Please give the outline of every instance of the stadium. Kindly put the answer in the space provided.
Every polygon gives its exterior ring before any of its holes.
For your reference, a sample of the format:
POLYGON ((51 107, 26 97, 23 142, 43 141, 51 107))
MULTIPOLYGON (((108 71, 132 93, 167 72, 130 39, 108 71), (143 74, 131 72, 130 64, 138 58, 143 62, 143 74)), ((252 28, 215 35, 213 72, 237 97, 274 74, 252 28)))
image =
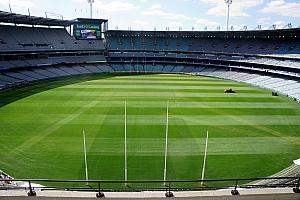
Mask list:
POLYGON ((182 192, 226 191, 226 195, 240 195, 239 190, 269 188, 286 189, 287 196, 276 196, 285 199, 299 199, 300 169, 300 28, 291 28, 264 30, 171 31, 111 30, 106 19, 80 18, 69 20, 39 17, 4 11, 0 11, 0 150, 0 192, 2 196, 14 196, 14 192, 20 196, 34 196, 49 191, 76 191, 103 197, 110 193, 152 191, 167 197, 178 197, 182 192))

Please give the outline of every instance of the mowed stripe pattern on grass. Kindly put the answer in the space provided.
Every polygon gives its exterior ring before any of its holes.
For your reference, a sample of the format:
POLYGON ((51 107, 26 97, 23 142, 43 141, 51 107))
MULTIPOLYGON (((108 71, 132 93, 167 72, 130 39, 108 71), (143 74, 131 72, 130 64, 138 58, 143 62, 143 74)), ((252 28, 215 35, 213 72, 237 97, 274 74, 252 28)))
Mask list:
POLYGON ((84 179, 84 160, 82 131, 85 130, 87 141, 87 155, 90 179, 124 180, 124 102, 127 101, 127 114, 128 180, 144 180, 163 179, 165 140, 166 106, 169 101, 169 135, 167 179, 200 179, 205 143, 206 131, 209 131, 208 153, 205 178, 236 178, 260 176, 268 176, 290 165, 291 161, 300 156, 300 105, 284 97, 272 97, 269 91, 239 83, 211 78, 179 75, 142 75, 138 76, 122 76, 88 81, 60 87, 39 93, 9 104, 0 108, 1 141, 0 154, 0 168, 19 178, 84 179), (224 94, 223 90, 230 87, 238 92, 234 94, 224 94))

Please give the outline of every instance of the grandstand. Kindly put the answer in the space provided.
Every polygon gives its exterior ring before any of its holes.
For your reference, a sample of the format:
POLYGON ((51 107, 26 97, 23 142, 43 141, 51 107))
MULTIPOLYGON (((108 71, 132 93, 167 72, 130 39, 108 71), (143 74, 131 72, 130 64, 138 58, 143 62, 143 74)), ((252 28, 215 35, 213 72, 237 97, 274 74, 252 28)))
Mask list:
MULTIPOLYGON (((107 30, 108 21, 104 19, 84 19, 80 18, 73 20, 64 20, 45 18, 17 14, 0 11, 0 94, 4 96, 10 92, 15 91, 21 88, 31 88, 28 86, 35 86, 40 87, 39 83, 44 83, 48 84, 50 80, 55 82, 58 91, 55 91, 48 96, 41 97, 45 102, 48 98, 56 101, 54 107, 61 103, 65 99, 71 98, 69 93, 88 90, 86 97, 80 93, 74 95, 80 99, 75 99, 67 109, 58 114, 59 120, 51 118, 55 113, 47 113, 39 118, 34 118, 42 121, 40 123, 45 123, 38 134, 44 133, 45 129, 47 133, 56 131, 63 127, 64 123, 70 125, 72 121, 86 112, 86 118, 79 118, 75 126, 65 128, 64 131, 72 133, 80 129, 80 136, 84 123, 91 123, 87 128, 90 132, 95 131, 103 130, 109 133, 113 133, 114 129, 123 131, 123 117, 123 100, 127 103, 127 98, 135 103, 131 108, 129 105, 130 112, 137 112, 129 118, 129 126, 132 132, 139 130, 134 125, 140 126, 143 125, 142 129, 147 135, 145 144, 161 144, 160 138, 165 138, 160 136, 155 139, 157 132, 161 127, 165 128, 165 121, 158 121, 166 118, 153 114, 156 112, 163 113, 158 109, 162 107, 165 112, 165 101, 167 106, 167 120, 169 120, 169 96, 173 90, 184 90, 187 85, 182 86, 180 82, 181 79, 191 84, 189 90, 204 90, 205 95, 192 93, 187 92, 173 98, 171 103, 178 109, 173 118, 176 123, 170 125, 180 126, 184 124, 195 126, 203 122, 203 126, 211 128, 217 126, 218 120, 216 123, 209 115, 221 114, 216 111, 207 111, 211 108, 210 105, 223 105, 222 109, 234 110, 233 100, 229 106, 225 105, 226 101, 219 102, 213 98, 222 99, 224 94, 210 95, 211 90, 224 91, 223 85, 213 85, 220 79, 225 86, 232 84, 242 91, 247 91, 239 97, 248 102, 247 92, 251 93, 253 91, 258 92, 252 94, 253 100, 255 95, 268 100, 265 102, 257 102, 262 104, 262 106, 257 104, 250 108, 268 109, 270 105, 270 109, 277 109, 277 107, 272 107, 271 103, 281 103, 283 113, 289 113, 285 115, 278 112, 274 122, 264 122, 264 117, 268 117, 273 115, 264 115, 259 111, 255 111, 263 117, 257 120, 259 125, 258 129, 274 135, 261 137, 263 142, 257 145, 265 145, 264 142, 268 144, 273 141, 273 136, 278 136, 287 129, 293 133, 290 135, 284 135, 284 139, 280 140, 274 140, 279 147, 283 146, 292 141, 296 134, 298 134, 297 130, 292 131, 293 128, 299 126, 297 116, 299 116, 298 105, 294 106, 295 102, 290 102, 287 100, 280 101, 276 99, 270 99, 271 92, 264 90, 257 89, 257 87, 273 91, 273 94, 278 93, 291 98, 295 101, 300 102, 300 28, 274 30, 240 31, 158 31, 107 30), (66 80, 74 78, 79 81, 93 80, 92 75, 97 75, 95 79, 102 76, 107 77, 114 76, 118 78, 111 81, 119 84, 113 85, 109 81, 90 82, 88 86, 82 85, 71 85, 64 88, 60 88, 59 80, 66 80), (186 112, 191 111, 194 105, 198 105, 197 109, 203 108, 209 113, 198 121, 189 116, 187 123, 179 117, 186 115, 180 111, 185 105, 188 108, 186 112), (142 116, 145 118, 134 118, 146 110, 143 110, 144 103, 135 99, 151 99, 153 94, 142 91, 146 83, 142 85, 141 80, 150 83, 149 91, 154 93, 156 97, 161 99, 156 99, 157 102, 147 102, 149 107, 154 110, 142 116), (157 91, 164 85, 157 85, 165 80, 175 85, 169 85, 164 95, 157 91), (99 26, 99 32, 92 30, 82 31, 77 27, 83 27, 85 23, 94 26, 99 26), (137 78, 130 79, 122 78, 118 79, 120 75, 142 75, 137 78), (198 77, 203 79, 208 85, 203 86, 199 85, 191 85, 198 81, 198 77), (271 126, 276 126, 276 120, 282 127, 281 131, 273 130, 271 126), (105 102, 110 102, 113 109, 107 108, 102 103, 105 102), (178 98, 186 98, 181 104, 176 105, 178 98), (108 121, 111 124, 105 124, 99 128, 98 120, 105 123, 108 121), (73 113, 72 109, 79 105, 81 108, 73 113), (205 98, 206 102, 196 102, 201 97, 205 98), (63 96, 54 96, 54 92, 57 92, 63 96), (96 104, 99 110, 91 110, 96 104), (134 96, 141 91, 145 93, 134 96), (270 126, 266 128, 259 126, 263 125, 270 126), (113 89, 121 89, 115 93, 113 89), (182 75, 192 75, 192 77, 188 76, 179 76, 182 75), (63 92, 68 92, 64 97, 63 92), (94 97, 93 101, 88 97, 94 97), (286 112, 284 108, 290 109, 286 112), (279 142, 285 143, 281 146, 279 142), (142 87, 137 87, 139 83, 142 87), (92 118, 89 114, 94 114, 92 118), (292 119, 291 123, 287 119, 292 119), (118 117, 122 116, 121 121, 118 117), (268 104, 267 108, 263 106, 268 104), (53 128, 51 122, 55 125, 53 128), (124 83, 124 88, 121 87, 124 83), (132 87, 135 90, 131 91, 132 87), (121 111, 116 109, 121 108, 121 111), (143 75, 150 75, 148 77, 143 75)), ((294 187, 295 193, 299 191, 299 180, 294 178, 299 176, 299 165, 293 165, 281 171, 266 179, 261 178, 240 180, 237 178, 232 180, 236 181, 234 187, 233 194, 237 193, 238 181, 241 181, 241 187, 262 187, 271 185, 271 187, 294 187), (242 185, 251 181, 251 185, 242 185)), ((102 138, 95 134, 94 137, 108 147, 104 150, 108 152, 106 159, 109 160, 109 156, 120 157, 123 163, 123 152, 118 145, 123 145, 123 137, 121 141, 114 141, 118 139, 114 136, 106 135, 102 138), (104 144, 105 141, 110 141, 114 145, 104 144), (114 148, 121 150, 116 153, 114 148)), ((246 106, 240 105, 241 110, 245 109, 237 114, 245 117, 243 122, 229 117, 228 122, 232 125, 240 126, 239 122, 247 127, 247 120, 250 119, 251 123, 255 123, 255 113, 247 115, 246 110, 246 106)), ((199 155, 199 152, 194 152, 200 143, 194 142, 194 133, 183 139, 186 143, 181 146, 181 150, 187 148, 185 153, 195 153, 191 156, 199 155), (191 149, 186 147, 192 145, 191 149)), ((93 191, 93 185, 96 189, 99 187, 99 195, 101 194, 100 189, 100 182, 92 182, 90 188, 82 188, 77 181, 70 187, 77 189, 76 186, 84 191, 93 191)), ((226 143, 227 139, 224 130, 229 131, 229 129, 223 129, 219 128, 218 132, 222 132, 220 138, 229 152, 238 151, 230 149, 231 143, 226 143)), ((119 186, 122 181, 116 182, 120 188, 110 188, 112 181, 108 183, 104 181, 104 184, 110 185, 108 191, 121 190, 127 191, 131 188, 127 185, 119 186)), ((253 136, 251 131, 256 129, 247 130, 239 127, 234 131, 239 132, 245 131, 248 135, 247 139, 256 145, 255 139, 250 138, 253 136)), ((202 184, 200 188, 193 181, 194 187, 184 185, 190 183, 187 181, 177 190, 194 190, 192 188, 203 189, 202 184)), ((8 183, 16 184, 11 176, 5 174, 8 173, 15 177, 11 172, 0 171, 3 177, 9 177, 8 183)), ((266 154, 278 153, 281 149, 276 146, 272 149, 262 149, 266 151, 266 154)), ((13 115, 7 117, 9 121, 1 122, 8 127, 17 116, 13 115)), ((155 146, 152 150, 155 154, 154 158, 161 158, 161 155, 156 155, 160 153, 161 149, 155 146)), ((96 153, 92 156, 97 157, 99 152, 103 153, 99 144, 95 143, 96 153)), ((107 162, 104 168, 110 172, 115 170, 116 166, 111 166, 107 162)), ((32 138, 24 142, 25 144, 32 142, 38 146, 39 139, 32 138)), ((56 133, 54 140, 58 138, 63 139, 68 138, 77 139, 76 137, 62 136, 56 133)), ((80 159, 75 162, 80 168, 74 168, 76 172, 81 170, 82 166, 80 153, 80 159)), ((144 156, 148 156, 152 153, 150 149, 144 150, 142 156, 136 152, 140 157, 144 156)), ((31 124, 23 118, 19 121, 26 123, 26 128, 33 128, 31 124)), ((23 154, 19 148, 12 154, 17 157, 23 154)), ((223 189, 222 183, 218 183, 210 187, 214 189, 219 187, 223 189)), ((30 183, 25 188, 30 188, 30 195, 33 195, 31 185, 31 181, 26 180, 30 183)), ((138 135, 134 135, 132 144, 139 141, 138 135)), ((57 176, 71 170, 61 168, 62 172, 54 175, 57 176)), ((54 183, 48 180, 39 180, 41 184, 54 183)), ((0 108, 5 106, 12 100, 1 102, 0 108)), ((101 165, 98 160, 94 158, 93 165, 97 166, 101 165)), ((126 134, 127 120, 126 115, 127 111, 125 106, 125 132, 126 134)), ((66 144, 66 149, 73 145, 60 143, 62 150, 66 144)), ((164 191, 166 184, 166 179, 163 186, 158 187, 158 190, 164 191)), ((176 185, 181 183, 169 181, 169 190, 172 184, 176 185)), ((140 150, 146 147, 142 146, 136 146, 134 150, 140 150)), ((146 181, 150 188, 154 183, 146 179, 146 181)), ((14 188, 12 185, 5 184, 6 189, 14 188)), ((75 151, 82 153, 80 148, 74 146, 75 151)), ((96 174, 98 169, 92 169, 92 176, 96 174)), ((175 136, 172 143, 180 143, 175 136)), ((181 154, 173 146, 174 154, 181 154)), ((127 144, 125 135, 125 152, 127 152, 127 144)), ((195 177, 191 172, 188 177, 191 179, 195 177)), ((148 177, 141 173, 137 173, 140 177, 148 177)), ((126 163, 125 172, 127 169, 127 157, 125 157, 126 163)), ((25 107, 26 112, 34 112, 34 109, 28 111, 25 107)), ((118 177, 123 171, 122 172, 111 177, 118 177)), ((294 151, 294 146, 287 150, 294 151)), ((216 181, 225 182, 228 180, 216 180, 216 181)), ((135 166, 136 171, 142 170, 135 166)), ((298 146, 298 140, 293 143, 298 146)), ((183 178, 185 173, 179 173, 183 178)), ((243 142, 237 137, 236 141, 243 142)), ((127 184, 127 171, 126 173, 126 179, 125 183, 127 184)), ((190 130, 199 130, 195 127, 190 130)), ((72 141, 77 144, 81 141, 72 141)), ((156 160, 153 166, 158 165, 156 160)), ((148 167, 152 162, 147 162, 148 167)), ((34 106, 38 102, 33 101, 34 106)), ((47 136, 40 136, 47 138, 48 134, 44 134, 47 136)), ((137 184, 134 180, 131 184, 137 184)), ((116 161, 117 164, 121 163, 121 161, 116 161)), ((215 119, 223 120, 221 117, 215 119)), ((64 183, 59 181, 58 185, 64 183)), ((7 112, 14 115, 14 112, 7 112)), ((166 135, 166 142, 169 142, 166 135)), ((248 141, 244 142, 245 147, 248 141)), ((192 162, 187 159, 190 165, 192 162)), ((208 130, 207 132, 207 140, 208 142, 208 130)), ((202 159, 197 158, 197 162, 202 159)), ((146 186, 142 189, 147 190, 146 186)), ((251 98, 248 103, 251 104, 251 98)), ((256 152, 258 155, 262 152, 256 152)), ((85 163, 87 172, 87 163, 85 163)), ((77 174, 76 177, 82 177, 77 174)), ((88 177, 85 181, 88 183, 88 177)), ((226 96, 230 100, 230 96, 226 96)), ((242 152, 246 155, 248 153, 242 152)), ((51 188, 50 185, 47 189, 51 188)), ((31 169, 25 169, 31 171, 31 169)), ((68 173, 67 177, 70 177, 68 173)))
MULTIPOLYGON (((49 19, 19 15, 4 12, 0 12, 0 21, 4 23, 10 22, 31 25, 42 25, 48 27, 34 27, 18 26, 0 25, 0 89, 6 89, 20 85, 26 85, 32 82, 55 78, 82 74, 105 73, 113 71, 107 64, 104 56, 105 50, 103 39, 89 40, 76 39, 68 33, 66 27, 78 23, 78 20, 59 20, 49 19)), ((100 24, 108 22, 106 20, 97 20, 100 24)))

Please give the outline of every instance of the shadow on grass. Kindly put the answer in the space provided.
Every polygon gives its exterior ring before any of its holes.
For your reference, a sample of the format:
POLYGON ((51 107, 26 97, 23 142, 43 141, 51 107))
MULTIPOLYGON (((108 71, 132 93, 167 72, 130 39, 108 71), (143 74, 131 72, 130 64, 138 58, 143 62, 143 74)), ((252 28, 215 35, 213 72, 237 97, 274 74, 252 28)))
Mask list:
POLYGON ((56 79, 39 82, 34 83, 30 85, 23 87, 11 89, 6 91, 0 92, 0 107, 2 107, 13 102, 17 101, 21 99, 38 93, 52 89, 63 86, 82 82, 87 81, 98 79, 101 79, 113 77, 115 75, 109 74, 96 74, 94 75, 81 75, 68 77, 58 78, 56 79))
POLYGON ((12 89, 0 92, 0 108, 6 105, 32 95, 45 91, 59 87, 63 86, 82 82, 87 81, 99 79, 110 78, 116 76, 130 76, 145 75, 149 75, 162 74, 160 73, 154 72, 150 73, 140 72, 139 73, 133 72, 135 73, 129 72, 115 72, 111 74, 98 74, 82 75, 78 75, 65 77, 42 81, 30 84, 30 85, 12 89))

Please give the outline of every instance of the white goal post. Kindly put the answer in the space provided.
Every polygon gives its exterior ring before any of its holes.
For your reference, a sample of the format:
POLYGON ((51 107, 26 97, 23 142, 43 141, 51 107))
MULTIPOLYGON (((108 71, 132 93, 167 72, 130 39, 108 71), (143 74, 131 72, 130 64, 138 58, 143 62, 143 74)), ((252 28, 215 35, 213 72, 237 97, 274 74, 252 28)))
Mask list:
POLYGON ((167 162, 168 146, 168 134, 169 118, 169 102, 167 102, 167 106, 166 119, 166 125, 165 140, 165 148, 164 163, 164 185, 166 185, 167 171, 167 162))
MULTIPOLYGON (((86 144, 86 137, 84 129, 83 132, 83 136, 84 150, 84 155, 85 169, 85 173, 86 181, 90 180, 89 179, 88 174, 88 168, 87 159, 86 144)), ((87 183, 88 185, 88 182, 87 183)))
MULTIPOLYGON (((127 182, 128 179, 127 172, 128 174, 127 169, 127 102, 125 101, 124 119, 124 178, 125 182, 127 182)), ((128 183, 124 183, 126 184, 128 183)))
MULTIPOLYGON (((204 156, 203 165, 201 179, 202 180, 204 180, 205 172, 206 165, 207 153, 208 145, 208 141, 209 135, 207 130, 206 138, 205 147, 204 156)), ((203 181, 201 182, 201 186, 203 185, 203 181)))

